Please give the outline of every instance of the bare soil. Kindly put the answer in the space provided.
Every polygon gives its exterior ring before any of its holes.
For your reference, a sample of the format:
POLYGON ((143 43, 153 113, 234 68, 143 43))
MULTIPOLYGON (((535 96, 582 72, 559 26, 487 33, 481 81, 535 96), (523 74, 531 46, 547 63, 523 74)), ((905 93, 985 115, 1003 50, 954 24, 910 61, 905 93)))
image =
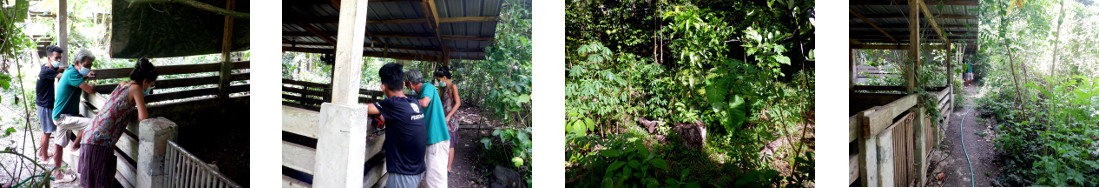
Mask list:
POLYGON ((932 165, 929 169, 927 186, 964 187, 974 185, 980 187, 994 186, 990 183, 1000 171, 1000 165, 994 162, 995 150, 992 141, 996 135, 988 121, 979 121, 978 111, 974 110, 976 106, 973 100, 978 93, 976 86, 970 86, 966 89, 967 100, 964 108, 956 109, 950 116, 950 124, 946 128, 944 141, 935 149, 929 158, 932 165), (970 162, 972 166, 972 173, 970 173, 970 162), (968 154, 969 162, 967 162, 966 154, 968 154), (963 134, 965 140, 960 140, 963 134), (966 149, 963 149, 963 141, 966 149))

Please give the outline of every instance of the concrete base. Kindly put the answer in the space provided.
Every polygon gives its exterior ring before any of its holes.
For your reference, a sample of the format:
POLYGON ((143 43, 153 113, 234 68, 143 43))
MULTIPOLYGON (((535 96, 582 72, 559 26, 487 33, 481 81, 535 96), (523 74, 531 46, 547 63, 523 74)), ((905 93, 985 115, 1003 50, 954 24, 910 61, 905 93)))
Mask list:
POLYGON ((164 159, 168 141, 174 138, 177 131, 177 125, 171 121, 162 117, 143 120, 139 124, 139 149, 137 161, 137 168, 136 187, 164 187, 163 183, 165 178, 164 163, 164 159))
POLYGON ((351 105, 324 103, 321 107, 318 130, 318 137, 315 161, 314 187, 363 187, 363 179, 364 165, 366 158, 366 130, 369 120, 367 116, 368 110, 367 106, 357 104, 351 105))

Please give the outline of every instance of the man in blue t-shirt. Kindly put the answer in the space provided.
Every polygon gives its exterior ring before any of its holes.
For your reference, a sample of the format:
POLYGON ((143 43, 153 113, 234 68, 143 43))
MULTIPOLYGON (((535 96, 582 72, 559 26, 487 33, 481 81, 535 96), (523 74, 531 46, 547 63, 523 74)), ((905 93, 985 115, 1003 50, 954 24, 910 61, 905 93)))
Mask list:
POLYGON ((55 97, 55 86, 54 82, 65 69, 61 61, 63 49, 54 45, 46 46, 46 56, 48 62, 42 65, 38 77, 36 85, 36 104, 38 116, 43 133, 39 148, 37 155, 40 160, 47 160, 49 157, 48 152, 50 136, 56 129, 52 116, 53 105, 55 97))
POLYGON ((405 84, 412 96, 419 101, 420 107, 424 107, 424 114, 426 115, 425 124, 427 127, 427 148, 425 152, 425 157, 426 169, 421 186, 429 188, 443 188, 447 187, 447 169, 449 152, 450 138, 445 120, 445 115, 438 92, 432 84, 428 83, 424 83, 420 71, 410 70, 404 72, 405 84))
POLYGON ((381 114, 385 127, 386 140, 384 144, 386 167, 389 174, 386 188, 413 188, 417 187, 425 170, 424 158, 427 139, 424 114, 421 109, 419 101, 415 99, 407 97, 402 90, 404 81, 403 74, 403 66, 395 63, 390 63, 383 66, 378 72, 382 83, 380 87, 386 96, 384 100, 367 105, 369 114, 381 114))

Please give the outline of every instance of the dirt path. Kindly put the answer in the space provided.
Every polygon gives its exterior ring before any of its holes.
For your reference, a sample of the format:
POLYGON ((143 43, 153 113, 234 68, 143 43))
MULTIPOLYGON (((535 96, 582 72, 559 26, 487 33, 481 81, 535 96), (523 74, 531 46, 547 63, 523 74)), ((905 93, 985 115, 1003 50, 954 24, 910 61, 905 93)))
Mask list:
POLYGON ((968 86, 966 90, 967 100, 964 108, 957 109, 951 114, 949 126, 944 127, 946 131, 945 138, 929 159, 934 168, 930 169, 928 186, 967 187, 972 185, 979 186, 992 186, 991 182, 999 172, 999 165, 994 163, 994 147, 991 141, 995 136, 988 121, 979 120, 978 112, 974 109, 976 105, 973 99, 980 95, 976 86, 968 86), (964 134, 964 150, 960 139, 964 134), (970 161, 972 165, 972 175, 970 171, 970 161), (966 154, 968 154, 969 162, 967 162, 966 154), (963 130, 958 129, 964 124, 963 130))

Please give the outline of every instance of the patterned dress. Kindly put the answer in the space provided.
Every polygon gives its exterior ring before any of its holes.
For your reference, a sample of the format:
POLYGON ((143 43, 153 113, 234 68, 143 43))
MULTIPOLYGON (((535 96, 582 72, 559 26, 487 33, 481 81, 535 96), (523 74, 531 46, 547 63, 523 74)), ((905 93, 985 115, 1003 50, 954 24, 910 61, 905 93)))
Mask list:
MULTIPOLYGON (((450 90, 450 87, 444 87, 443 91, 440 95, 441 101, 443 106, 444 114, 449 114, 454 106, 455 106, 457 101, 455 101, 451 92, 456 92, 450 90)), ((451 119, 447 121, 448 130, 450 138, 450 147, 454 148, 459 141, 458 136, 458 122, 457 117, 451 117, 451 119)))
POLYGON ((113 147, 120 137, 127 124, 135 119, 136 111, 136 105, 133 101, 132 97, 129 93, 132 85, 126 85, 117 87, 110 95, 108 100, 89 126, 85 130, 83 137, 80 157, 79 161, 78 172, 80 175, 80 183, 82 187, 96 188, 103 187, 117 187, 118 185, 114 178, 116 171, 116 163, 117 159, 114 155, 113 147))
POLYGON ((133 121, 137 112, 136 106, 132 97, 129 93, 132 85, 126 84, 126 85, 118 87, 113 91, 104 106, 95 117, 90 127, 85 130, 83 144, 89 144, 103 146, 113 146, 118 140, 129 122, 133 121))

